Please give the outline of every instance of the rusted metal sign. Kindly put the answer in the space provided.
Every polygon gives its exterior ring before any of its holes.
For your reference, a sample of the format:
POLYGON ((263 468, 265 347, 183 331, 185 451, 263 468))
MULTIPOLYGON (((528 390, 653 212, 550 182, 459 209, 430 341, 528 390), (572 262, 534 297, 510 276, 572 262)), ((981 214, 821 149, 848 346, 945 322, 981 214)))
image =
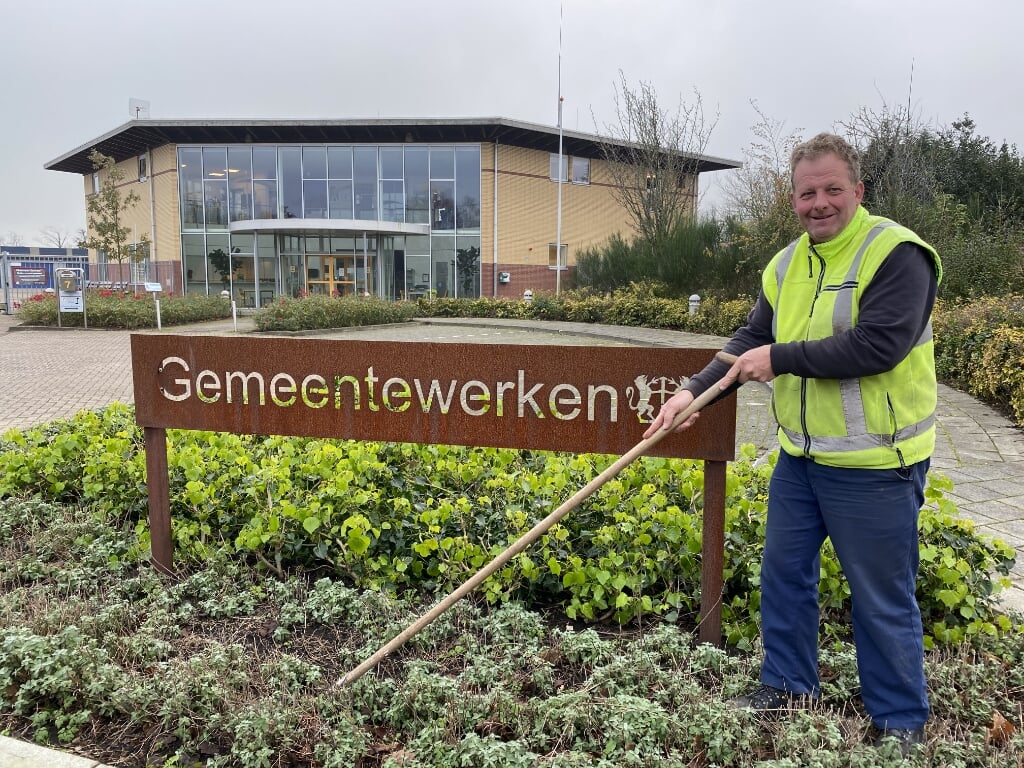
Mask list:
MULTIPOLYGON (((131 337, 136 418, 143 427, 202 429, 229 432, 539 449, 620 454, 633 447, 664 401, 712 358, 714 350, 668 348, 498 345, 136 334, 131 337)), ((725 461, 734 459, 735 403, 733 397, 706 410, 694 429, 664 438, 651 453, 658 455, 725 461)))
MULTIPOLYGON (((713 358, 713 349, 453 344, 138 334, 131 336, 136 420, 144 428, 152 560, 162 572, 173 573, 173 545, 170 516, 166 428, 180 428, 249 433, 625 454, 632 452, 664 400, 713 358)), ((734 394, 706 409, 694 428, 662 438, 649 453, 705 460, 703 513, 700 641, 721 642, 726 463, 734 458, 736 406, 734 394)))

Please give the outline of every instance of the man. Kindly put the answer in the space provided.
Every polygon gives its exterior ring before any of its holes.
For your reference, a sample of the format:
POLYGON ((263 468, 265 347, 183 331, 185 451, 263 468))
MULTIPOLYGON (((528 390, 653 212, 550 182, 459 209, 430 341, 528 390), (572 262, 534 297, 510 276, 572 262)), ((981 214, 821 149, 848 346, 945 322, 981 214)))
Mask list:
MULTIPOLYGON (((821 134, 795 148, 791 156, 792 207, 806 233, 775 256, 762 274, 762 289, 746 323, 724 347, 738 358, 732 366, 714 361, 665 404, 645 435, 670 427, 674 417, 717 380, 724 391, 750 380, 773 383, 772 405, 782 450, 771 480, 761 577, 763 646, 762 685, 733 703, 754 710, 778 710, 797 698, 820 694, 817 660, 819 611, 818 588, 820 547, 829 536, 851 587, 854 633, 863 701, 877 731, 875 743, 893 737, 904 754, 922 740, 929 709, 923 666, 922 626, 915 591, 918 557, 917 520, 935 435, 936 382, 930 319, 942 267, 937 253, 913 232, 889 220, 872 216, 860 205, 864 192, 856 150, 839 136, 821 134)), ((696 420, 696 414, 677 428, 686 429, 696 420)))

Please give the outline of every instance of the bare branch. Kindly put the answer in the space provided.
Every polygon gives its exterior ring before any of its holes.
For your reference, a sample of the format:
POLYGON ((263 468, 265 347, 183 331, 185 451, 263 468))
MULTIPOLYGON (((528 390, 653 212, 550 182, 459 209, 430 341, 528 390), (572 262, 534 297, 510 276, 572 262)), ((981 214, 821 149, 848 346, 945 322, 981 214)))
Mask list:
POLYGON ((665 239, 683 217, 692 216, 696 209, 697 173, 700 161, 718 119, 717 113, 710 121, 705 116, 701 95, 696 90, 693 102, 688 104, 681 99, 673 112, 662 107, 651 84, 644 82, 635 87, 630 86, 620 70, 620 83, 616 86, 614 100, 616 121, 596 131, 612 140, 600 145, 612 179, 615 197, 626 211, 636 233, 654 246, 665 239))
POLYGON ((39 232, 40 241, 45 244, 57 248, 65 248, 72 247, 76 241, 74 236, 70 231, 54 225, 48 225, 39 232))

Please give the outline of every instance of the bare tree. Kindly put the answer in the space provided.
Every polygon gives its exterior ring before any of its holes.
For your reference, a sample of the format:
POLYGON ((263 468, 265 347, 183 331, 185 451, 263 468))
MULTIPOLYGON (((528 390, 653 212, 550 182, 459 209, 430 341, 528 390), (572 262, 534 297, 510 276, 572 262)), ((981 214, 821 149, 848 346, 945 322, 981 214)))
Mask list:
POLYGON ((839 123, 850 141, 860 151, 862 177, 865 184, 865 205, 876 212, 882 213, 913 227, 918 224, 922 208, 933 203, 940 191, 930 159, 927 155, 927 139, 929 131, 912 108, 913 69, 911 69, 906 104, 889 105, 883 98, 880 110, 862 107, 847 120, 839 123))
POLYGON ((71 248, 77 242, 76 237, 71 231, 54 225, 48 225, 39 232, 40 241, 45 244, 57 248, 71 248))
POLYGON ((130 244, 129 239, 131 232, 130 228, 122 224, 124 214, 135 206, 141 198, 134 190, 122 197, 117 185, 127 177, 125 171, 117 166, 114 159, 93 149, 88 156, 96 171, 103 171, 104 179, 98 192, 93 193, 87 200, 88 238, 82 243, 83 247, 92 248, 103 252, 109 261, 122 263, 130 258, 137 262, 148 252, 149 235, 142 235, 138 244, 130 244))
POLYGON ((684 217, 692 216, 696 208, 696 189, 699 164, 718 119, 717 113, 712 121, 705 118, 701 95, 695 91, 694 103, 685 103, 681 97, 674 111, 663 108, 652 85, 642 81, 635 87, 630 87, 621 71, 614 99, 616 122, 597 131, 612 140, 601 144, 602 153, 612 177, 616 199, 624 207, 636 232, 655 252, 684 217))
POLYGON ((802 140, 799 131, 786 132, 784 122, 769 118, 753 100, 751 104, 759 119, 752 128, 755 140, 744 153, 744 163, 741 168, 731 171, 723 186, 730 213, 739 219, 737 237, 744 250, 751 259, 765 260, 801 233, 800 225, 793 213, 790 200, 791 185, 790 170, 790 158, 793 148, 802 140))
POLYGON ((20 234, 12 230, 3 235, 1 242, 3 245, 14 246, 20 246, 24 245, 24 239, 20 234))

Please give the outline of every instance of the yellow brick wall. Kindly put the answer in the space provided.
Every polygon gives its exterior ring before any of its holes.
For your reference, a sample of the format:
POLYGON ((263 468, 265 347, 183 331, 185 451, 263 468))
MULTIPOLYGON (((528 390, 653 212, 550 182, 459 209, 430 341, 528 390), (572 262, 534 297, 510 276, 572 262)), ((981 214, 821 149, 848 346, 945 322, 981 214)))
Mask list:
MULTIPOLYGON (((498 152, 498 263, 548 265, 548 248, 557 238, 558 184, 550 179, 550 153, 520 147, 500 146, 498 152)), ((602 244, 616 232, 628 237, 632 235, 632 228, 625 211, 614 198, 614 190, 602 160, 591 159, 591 185, 579 185, 568 182, 562 184, 562 241, 567 244, 569 265, 575 264, 576 255, 583 250, 602 244)), ((493 241, 493 145, 482 145, 483 182, 482 191, 486 219, 482 218, 483 239, 489 249, 493 241)))
POLYGON ((170 260, 181 260, 180 224, 176 149, 174 145, 165 145, 152 151, 152 176, 156 203, 154 213, 155 235, 154 242, 155 246, 154 259, 163 261, 170 260))
MULTIPOLYGON (((122 214, 122 225, 128 229, 128 243, 138 242, 141 237, 150 233, 150 194, 148 181, 140 182, 138 176, 139 171, 137 155, 117 164, 116 168, 124 172, 124 179, 117 184, 117 188, 123 198, 134 192, 140 199, 122 214)), ((92 174, 84 175, 84 188, 86 199, 93 194, 92 174)), ((109 174, 105 171, 101 171, 99 180, 101 187, 105 182, 109 174)), ((89 236, 94 234, 90 228, 89 236)), ((89 216, 87 208, 86 212, 87 220, 89 216)))

